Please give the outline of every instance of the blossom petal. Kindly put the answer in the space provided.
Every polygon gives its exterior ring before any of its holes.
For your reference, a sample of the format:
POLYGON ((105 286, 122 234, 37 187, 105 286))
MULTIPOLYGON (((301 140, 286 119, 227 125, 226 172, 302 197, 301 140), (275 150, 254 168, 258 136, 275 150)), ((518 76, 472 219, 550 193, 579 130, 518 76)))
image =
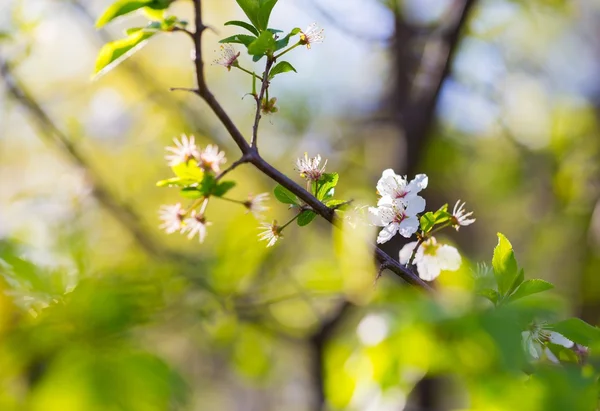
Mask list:
POLYGON ((564 347, 569 348, 573 347, 574 343, 570 340, 565 337, 562 334, 552 331, 549 334, 549 339, 551 343, 563 346, 564 347))
POLYGON ((433 256, 424 255, 417 263, 417 270, 420 278, 426 281, 431 281, 438 277, 441 273, 441 269, 439 265, 437 257, 433 256))
POLYGON ((424 198, 420 196, 410 197, 407 201, 407 207, 406 205, 405 215, 410 216, 414 216, 419 213, 423 212, 425 210, 426 202, 424 198))
POLYGON ((399 224, 397 223, 390 223, 381 230, 377 238, 377 243, 380 244, 384 243, 388 241, 398 232, 399 224))
POLYGON ((399 262, 404 265, 407 264, 413 252, 413 251, 417 244, 416 240, 415 242, 411 242, 403 246, 404 247, 400 250, 399 257, 399 262))
POLYGON ((415 176, 415 178, 408 184, 407 189, 407 191, 412 194, 415 194, 426 188, 428 185, 428 176, 424 174, 419 174, 415 176))
POLYGON ((461 257, 457 249, 449 245, 440 245, 436 252, 436 256, 439 265, 442 270, 453 271, 458 270, 461 264, 461 257))
POLYGON ((412 216, 402 220, 402 221, 399 225, 399 232, 403 237, 408 238, 412 236, 419 228, 419 221, 416 216, 412 216))

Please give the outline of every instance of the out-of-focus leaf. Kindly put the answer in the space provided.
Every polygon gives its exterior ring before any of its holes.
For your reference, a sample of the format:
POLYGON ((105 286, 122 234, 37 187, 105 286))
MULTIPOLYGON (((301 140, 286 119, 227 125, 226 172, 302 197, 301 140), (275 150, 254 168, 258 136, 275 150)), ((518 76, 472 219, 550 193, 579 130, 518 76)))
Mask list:
POLYGON ((198 199, 203 197, 204 195, 202 191, 196 187, 186 187, 182 188, 180 193, 184 198, 191 199, 198 199))
POLYGON ((154 0, 117 0, 105 10, 103 14, 97 19, 96 23, 96 27, 98 28, 102 27, 106 24, 115 19, 119 17, 130 13, 134 11, 150 5, 154 0))
POLYGON ((285 61, 280 61, 277 65, 273 67, 269 74, 269 78, 273 78, 277 75, 283 73, 293 71, 293 72, 297 72, 296 70, 289 62, 285 61))
POLYGON ((275 187, 274 192, 275 197, 281 202, 285 204, 298 204, 298 200, 297 196, 284 187, 280 185, 279 185, 275 187))
POLYGON ((554 288, 553 284, 540 279, 533 279, 522 282, 515 291, 509 298, 509 301, 513 301, 534 294, 549 290, 554 288))
POLYGON ((243 21, 235 20, 234 20, 224 23, 224 25, 227 26, 231 25, 241 27, 249 31, 253 34, 258 37, 260 33, 259 32, 255 27, 248 23, 243 21))
POLYGON ((589 346, 600 341, 600 329, 589 324, 578 318, 571 318, 552 325, 552 329, 574 342, 585 346, 589 346))
POLYGON ((258 38, 251 43, 248 47, 248 54, 255 56, 260 56, 272 54, 275 50, 276 45, 275 40, 273 34, 267 31, 263 31, 258 38))
POLYGON ((115 67, 143 47, 146 43, 156 32, 142 30, 135 32, 124 39, 117 40, 106 44, 103 46, 98 55, 96 62, 94 74, 95 77, 101 76, 115 67))
POLYGON ((261 29, 266 29, 268 26, 271 13, 273 8, 276 4, 278 0, 259 0, 260 6, 259 4, 258 21, 258 27, 261 29))
POLYGON ((183 163, 178 164, 172 167, 172 171, 174 172, 176 176, 185 181, 199 183, 203 181, 205 173, 197 164, 196 160, 190 160, 189 162, 183 163))
POLYGON ((506 237, 500 233, 498 233, 499 242, 497 246, 495 247, 492 262, 494 272, 498 286, 498 290, 501 295, 506 295, 513 286, 518 275, 518 269, 512 246, 506 237))
POLYGON ((300 226, 305 226, 309 224, 313 221, 317 214, 314 211, 310 210, 305 210, 300 213, 300 214, 297 220, 297 224, 300 226))
POLYGON ((232 181, 223 181, 214 187, 213 192, 212 190, 212 195, 219 197, 223 196, 236 185, 236 182, 232 181))
POLYGON ((491 289, 484 289, 480 291, 477 294, 487 299, 493 303, 495 306, 498 302, 500 297, 499 293, 495 290, 491 289))
POLYGON ((247 47, 256 40, 258 38, 250 35, 237 34, 226 38, 219 41, 221 43, 231 43, 242 44, 246 46, 247 47))

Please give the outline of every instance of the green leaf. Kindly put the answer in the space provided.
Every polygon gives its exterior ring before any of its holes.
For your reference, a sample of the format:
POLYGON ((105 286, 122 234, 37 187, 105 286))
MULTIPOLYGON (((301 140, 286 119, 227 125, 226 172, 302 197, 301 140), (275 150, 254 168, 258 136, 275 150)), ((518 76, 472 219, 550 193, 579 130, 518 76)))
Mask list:
POLYGON ((499 242, 494 251, 492 262, 495 276, 498 286, 498 290, 501 295, 506 295, 511 289, 518 275, 518 269, 512 246, 506 237, 500 233, 498 233, 499 242))
POLYGON ((118 0, 108 7, 101 16, 97 19, 96 24, 97 29, 102 27, 111 21, 119 17, 130 13, 141 8, 149 5, 154 0, 118 0))
POLYGON ((316 216, 317 215, 314 211, 310 210, 305 210, 300 213, 296 223, 300 226, 305 226, 312 222, 316 216))
POLYGON ((499 293, 495 290, 491 289, 483 289, 477 293, 478 295, 483 297, 489 300, 490 301, 496 306, 498 302, 500 297, 499 293))
POLYGON ((273 8, 276 4, 278 0, 259 0, 260 6, 259 4, 258 21, 258 28, 262 30, 266 29, 268 26, 270 16, 273 8))
POLYGON ((269 74, 270 79, 274 78, 277 74, 279 74, 292 71, 297 73, 296 69, 288 62, 286 61, 282 61, 273 67, 269 74))
POLYGON ((105 44, 100 51, 97 58, 95 67, 94 76, 95 77, 101 76, 115 67, 123 61, 132 55, 144 46, 149 38, 151 38, 156 32, 141 30, 129 35, 127 38, 118 40, 105 44))
POLYGON ((219 43, 231 43, 242 44, 246 46, 247 47, 252 43, 257 40, 257 37, 252 36, 248 35, 239 34, 232 36, 226 38, 219 41, 219 43))
POLYGON ((224 195, 233 188, 236 184, 234 181, 224 181, 214 187, 212 193, 214 196, 221 197, 224 195))
POLYGON ((236 20, 232 20, 225 23, 223 24, 226 26, 237 26, 245 29, 249 31, 257 37, 258 37, 260 33, 259 32, 255 27, 248 23, 243 21, 236 20))
POLYGON ((242 9, 248 18, 255 27, 260 30, 263 30, 267 27, 260 27, 258 19, 258 15, 260 8, 260 4, 259 0, 236 0, 238 4, 242 9))
POLYGON ((158 181, 156 184, 157 187, 180 187, 185 186, 190 184, 190 182, 182 179, 178 177, 174 177, 174 178, 167 179, 158 181))
POLYGON ((552 325, 552 330, 561 334, 565 337, 574 342, 585 346, 589 346, 600 341, 600 329, 589 324, 578 318, 571 318, 552 325))
POLYGON ((251 43, 248 47, 248 54, 255 56, 261 56, 271 54, 275 51, 275 40, 273 34, 267 31, 263 31, 258 38, 251 43))
POLYGON ((298 198, 294 194, 284 187, 280 185, 279 185, 275 187, 274 192, 275 197, 281 202, 285 204, 298 204, 298 198))
POLYGON ((211 195, 216 187, 216 179, 214 175, 210 173, 205 173, 199 188, 201 192, 204 196, 208 196, 211 195))
POLYGON ((333 190, 339 181, 339 177, 338 173, 323 173, 317 183, 317 192, 316 197, 321 201, 329 199, 333 194, 332 188, 333 190))
POLYGON ((512 294, 517 288, 518 287, 523 283, 524 279, 524 270, 520 268, 519 273, 512 285, 508 293, 508 295, 512 294))
POLYGON ((191 160, 186 163, 181 163, 177 165, 171 167, 176 176, 183 180, 188 182, 188 184, 195 183, 199 183, 203 181, 205 174, 203 170, 198 166, 196 160, 191 160))
POLYGON ((347 204, 348 202, 344 200, 332 199, 329 200, 325 202, 325 204, 327 207, 337 209, 342 206, 347 204))
POLYGON ((197 199, 202 197, 205 195, 196 187, 184 187, 185 188, 182 188, 180 194, 184 197, 188 199, 197 199))
POLYGON ((420 226, 422 231, 426 233, 427 233, 432 229, 435 224, 435 217, 433 212, 428 212, 424 214, 423 214, 420 219, 420 226))
POLYGON ((549 290, 554 288, 553 284, 543 280, 539 279, 532 279, 521 283, 513 294, 509 296, 509 301, 513 301, 534 294, 549 290))
POLYGON ((288 46, 291 37, 301 32, 301 28, 294 28, 293 30, 284 37, 276 41, 276 51, 278 51, 288 46))

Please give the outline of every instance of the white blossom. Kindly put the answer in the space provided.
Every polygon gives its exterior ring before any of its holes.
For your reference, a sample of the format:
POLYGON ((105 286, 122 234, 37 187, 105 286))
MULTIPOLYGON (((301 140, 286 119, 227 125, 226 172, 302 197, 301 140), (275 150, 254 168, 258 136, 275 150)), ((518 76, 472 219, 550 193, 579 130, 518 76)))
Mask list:
POLYGON ((385 169, 376 186, 378 192, 381 197, 377 205, 388 204, 396 200, 403 202, 407 204, 412 198, 416 197, 419 192, 427 187, 428 183, 428 177, 424 174, 417 174, 414 179, 408 182, 407 178, 396 174, 392 169, 385 169))
POLYGON ((314 24, 309 25, 306 30, 300 32, 300 43, 307 46, 308 49, 310 49, 312 44, 322 43, 324 39, 324 35, 323 34, 324 30, 319 28, 316 23, 312 23, 314 24))
POLYGON ((269 199, 269 193, 263 193, 253 196, 249 196, 248 200, 243 205, 249 210, 246 212, 252 213, 256 219, 260 219, 263 217, 263 213, 270 208, 263 203, 267 202, 269 199))
POLYGON ((378 244, 384 243, 388 241, 397 233, 407 238, 413 235, 419 228, 419 219, 415 216, 425 210, 425 200, 419 196, 415 196, 408 202, 396 200, 387 204, 382 204, 377 207, 369 207, 369 215, 371 224, 376 226, 383 227, 378 236, 377 241, 378 244))
POLYGON ((304 158, 298 158, 296 162, 296 170, 300 173, 301 177, 305 178, 311 181, 318 181, 325 171, 327 160, 324 162, 322 167, 320 167, 321 157, 318 153, 315 157, 309 158, 307 153, 305 153, 304 158))
POLYGON ((527 331, 522 331, 522 342, 524 350, 534 359, 538 360, 544 355, 553 362, 559 361, 556 358, 546 346, 548 342, 568 348, 572 348, 574 343, 559 333, 551 330, 544 321, 537 323, 532 323, 527 331))
POLYGON ((185 163, 192 159, 198 160, 200 154, 196 145, 194 136, 188 137, 182 133, 181 140, 174 138, 174 142, 175 146, 169 146, 164 149, 169 153, 165 157, 169 166, 175 166, 182 163, 185 163))
POLYGON ((458 231, 461 226, 467 226, 472 224, 477 220, 474 218, 468 218, 472 216, 473 212, 466 212, 464 208, 466 204, 464 201, 461 205, 461 200, 458 200, 453 209, 452 214, 452 224, 454 228, 458 231))
POLYGON ((219 150, 218 146, 209 144, 206 148, 199 153, 199 166, 206 170, 211 170, 216 173, 220 173, 220 165, 226 163, 225 153, 219 150))
POLYGON ((183 226, 183 218, 185 214, 185 210, 183 208, 180 203, 172 205, 164 205, 160 207, 159 214, 159 218, 163 222, 159 227, 169 234, 182 230, 183 226))
POLYGON ((195 236, 198 235, 200 243, 203 243, 207 233, 207 226, 211 225, 211 223, 207 222, 203 215, 193 210, 190 216, 184 220, 184 228, 182 229, 182 233, 187 233, 190 240, 195 236))
POLYGON ((221 51, 221 55, 219 59, 214 60, 214 64, 221 65, 225 67, 229 70, 231 70, 231 67, 238 65, 237 60, 240 55, 240 51, 236 53, 236 51, 233 46, 229 44, 225 44, 220 47, 221 51))
MULTIPOLYGON (((451 271, 457 271, 461 264, 461 258, 457 249, 449 245, 439 244, 433 236, 427 240, 423 242, 415 254, 414 259, 412 263, 416 265, 419 277, 426 281, 431 281, 438 277, 442 270, 451 271)), ((418 242, 412 242, 405 245, 401 250, 399 256, 399 260, 401 264, 407 264, 409 261, 418 242)))
POLYGON ((260 241, 267 241, 267 247, 271 247, 282 237, 281 232, 281 227, 277 226, 275 221, 272 223, 260 223, 259 229, 264 230, 258 234, 260 241))

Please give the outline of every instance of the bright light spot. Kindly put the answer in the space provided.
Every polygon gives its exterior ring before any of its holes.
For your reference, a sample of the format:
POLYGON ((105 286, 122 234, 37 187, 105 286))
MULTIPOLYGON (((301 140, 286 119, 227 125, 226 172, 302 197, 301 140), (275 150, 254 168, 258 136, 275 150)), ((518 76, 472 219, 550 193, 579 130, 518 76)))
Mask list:
POLYGON ((388 334, 389 329, 387 321, 382 315, 374 314, 370 314, 363 318, 357 328, 357 335, 363 344, 369 346, 373 346, 378 344, 385 339, 388 334))

